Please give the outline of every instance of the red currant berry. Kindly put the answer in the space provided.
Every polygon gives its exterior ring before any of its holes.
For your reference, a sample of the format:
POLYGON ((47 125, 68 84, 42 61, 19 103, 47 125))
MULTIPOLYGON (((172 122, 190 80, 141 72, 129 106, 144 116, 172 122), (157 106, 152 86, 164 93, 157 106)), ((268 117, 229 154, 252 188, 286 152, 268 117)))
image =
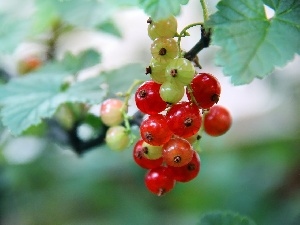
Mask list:
POLYGON ((158 146, 162 145, 170 140, 172 133, 169 129, 167 123, 166 119, 163 115, 159 114, 155 114, 157 115, 151 115, 143 121, 142 122, 140 126, 140 133, 143 140, 151 145, 158 146))
POLYGON ((180 167, 185 165, 189 163, 191 161, 193 154, 193 152, 191 144, 186 140, 182 138, 178 137, 172 137, 167 143, 163 145, 163 158, 166 164, 170 166, 176 167, 180 167))
POLYGON ((194 150, 192 160, 187 164, 181 167, 173 167, 169 166, 170 169, 172 170, 174 177, 175 180, 181 182, 187 182, 193 180, 199 174, 200 168, 200 158, 197 152, 195 151, 194 150))
POLYGON ((172 190, 174 188, 176 181, 174 180, 172 172, 170 168, 161 166, 156 168, 151 169, 146 173, 145 180, 145 184, 148 190, 153 193, 159 196, 161 196, 172 190))
POLYGON ((167 103, 162 100, 159 93, 160 87, 161 85, 153 81, 146 81, 138 88, 135 94, 135 101, 138 109, 144 113, 147 114, 155 114, 159 113, 164 110, 167 106, 167 103))
POLYGON ((135 162, 141 167, 145 169, 150 169, 158 167, 163 163, 163 158, 161 157, 157 159, 153 160, 148 159, 145 157, 144 156, 144 152, 142 144, 145 142, 141 139, 137 141, 133 149, 133 157, 135 162))
POLYGON ((230 128, 232 123, 232 118, 230 113, 225 107, 218 105, 214 105, 216 106, 211 107, 209 111, 205 116, 204 121, 204 129, 206 133, 212 136, 218 136, 222 135, 227 132, 230 128))
POLYGON ((191 136, 197 133, 200 128, 201 124, 201 116, 199 110, 199 108, 194 104, 190 102, 179 102, 171 107, 169 111, 167 112, 166 116, 168 125, 171 131, 176 135, 186 138, 191 136))
POLYGON ((108 126, 113 126, 121 124, 123 122, 123 118, 121 109, 122 109, 124 102, 118 99, 110 98, 112 99, 108 99, 103 102, 100 108, 100 113, 101 119, 104 124, 108 126))
MULTIPOLYGON (((206 73, 198 73, 193 79, 190 85, 192 90, 192 93, 200 108, 207 109, 209 108, 219 101, 219 99, 221 91, 221 87, 219 82, 216 77, 210 74, 206 73)), ((187 95, 190 100, 191 100, 190 94, 187 88, 187 95)))

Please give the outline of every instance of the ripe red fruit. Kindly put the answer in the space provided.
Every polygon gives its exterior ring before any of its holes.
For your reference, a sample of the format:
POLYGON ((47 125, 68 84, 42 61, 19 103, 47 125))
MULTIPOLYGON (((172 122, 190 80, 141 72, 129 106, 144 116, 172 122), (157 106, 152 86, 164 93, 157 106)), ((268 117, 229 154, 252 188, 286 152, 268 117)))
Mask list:
MULTIPOLYGON (((210 74, 206 73, 198 73, 193 79, 190 85, 192 90, 192 93, 200 108, 207 109, 214 105, 214 104, 218 102, 220 95, 221 91, 221 87, 219 82, 216 77, 210 74)), ((187 96, 191 101, 191 97, 189 92, 187 88, 186 94, 187 92, 187 96)))
POLYGON ((158 167, 163 163, 163 159, 162 157, 158 159, 153 160, 147 159, 145 156, 144 158, 143 147, 142 145, 144 141, 141 139, 137 141, 133 149, 133 157, 136 164, 145 169, 150 169, 158 167))
POLYGON ((155 114, 157 115, 151 115, 143 121, 142 122, 140 126, 140 133, 143 140, 151 145, 158 146, 162 145, 170 140, 172 133, 169 129, 167 123, 166 119, 163 115, 159 114, 155 114))
POLYGON ((232 118, 230 113, 225 107, 218 105, 214 105, 216 106, 211 107, 209 111, 206 115, 204 119, 204 129, 206 133, 212 136, 218 136, 222 135, 227 132, 230 128, 232 123, 232 118))
POLYGON ((166 164, 170 166, 176 167, 180 167, 185 165, 189 163, 191 160, 193 156, 193 152, 191 144, 186 140, 182 138, 178 137, 172 137, 167 143, 163 145, 163 158, 166 164))
POLYGON ((122 109, 124 102, 118 99, 111 98, 106 100, 102 103, 102 104, 100 108, 100 113, 101 119, 104 124, 108 126, 113 126, 121 124, 123 122, 123 118, 121 109, 122 109))
POLYGON ((148 190, 153 193, 159 196, 161 196, 173 189, 175 185, 176 181, 174 180, 172 172, 170 168, 162 166, 153 169, 151 169, 146 173, 145 180, 145 184, 148 190))
POLYGON ((197 152, 195 151, 193 151, 193 156, 191 161, 187 164, 181 167, 173 167, 169 166, 169 168, 172 170, 174 177, 175 180, 181 182, 187 182, 192 180, 195 178, 196 178, 200 171, 200 158, 197 152))
POLYGON ((167 123, 171 131, 176 135, 186 138, 191 136, 197 133, 200 128, 201 124, 201 116, 199 110, 199 108, 194 104, 190 102, 179 102, 171 107, 169 111, 168 111, 166 115, 167 121, 167 123))
POLYGON ((159 84, 153 81, 146 81, 138 88, 135 94, 135 100, 137 108, 141 111, 146 114, 155 114, 159 113, 164 110, 167 106, 167 103, 163 101, 161 97, 160 96, 159 92, 161 84, 159 84))

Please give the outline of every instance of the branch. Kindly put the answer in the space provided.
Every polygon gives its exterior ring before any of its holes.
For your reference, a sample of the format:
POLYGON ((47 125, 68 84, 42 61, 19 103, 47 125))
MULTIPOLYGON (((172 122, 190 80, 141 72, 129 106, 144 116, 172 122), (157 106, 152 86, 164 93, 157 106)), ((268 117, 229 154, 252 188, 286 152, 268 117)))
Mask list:
MULTIPOLYGON (((89 139, 90 140, 82 140, 78 135, 78 131, 77 133, 79 126, 83 124, 81 123, 84 121, 79 121, 75 122, 73 126, 70 130, 66 130, 57 120, 51 119, 47 121, 49 128, 48 136, 57 143, 67 146, 70 146, 79 156, 97 146, 100 146, 105 143, 105 139, 106 133, 109 127, 105 125, 102 126, 102 130, 101 131, 98 135, 97 137, 89 139)), ((141 123, 143 118, 144 114, 139 111, 137 111, 132 117, 129 121, 130 125, 135 125, 140 126, 141 123)))
POLYGON ((185 53, 184 58, 188 59, 188 60, 192 61, 196 58, 198 53, 205 48, 209 47, 210 42, 211 40, 211 36, 212 32, 210 28, 209 28, 207 32, 204 27, 203 29, 203 26, 201 26, 201 37, 199 41, 192 47, 192 49, 185 53))

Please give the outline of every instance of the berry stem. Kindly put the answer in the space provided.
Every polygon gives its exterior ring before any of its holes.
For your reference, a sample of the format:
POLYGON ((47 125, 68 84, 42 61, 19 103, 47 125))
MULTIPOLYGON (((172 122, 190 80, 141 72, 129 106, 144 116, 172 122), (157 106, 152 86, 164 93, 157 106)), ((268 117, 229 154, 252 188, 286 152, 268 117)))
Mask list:
POLYGON ((178 55, 179 54, 178 56, 179 58, 183 56, 180 55, 182 54, 180 44, 181 46, 181 38, 185 36, 186 35, 184 35, 189 28, 196 26, 203 26, 203 23, 201 22, 196 22, 198 23, 194 23, 190 24, 183 28, 183 29, 179 34, 178 40, 177 42, 179 51, 178 55))
POLYGON ((132 144, 134 140, 134 135, 132 135, 130 123, 130 116, 128 116, 127 111, 127 109, 129 105, 128 103, 132 94, 136 87, 144 82, 143 80, 134 80, 134 81, 127 91, 124 93, 119 94, 117 95, 125 97, 124 102, 124 104, 122 108, 121 109, 122 114, 124 121, 124 125, 126 129, 126 133, 127 131, 129 135, 130 133, 131 138, 130 139, 130 144, 132 144))
POLYGON ((193 103, 199 108, 200 108, 197 101, 194 96, 193 93, 193 91, 190 84, 188 85, 187 86, 188 93, 189 93, 193 103))
POLYGON ((207 5, 206 1, 204 0, 200 0, 201 6, 202 6, 203 14, 204 23, 208 20, 209 16, 207 5))
POLYGON ((200 137, 196 139, 198 140, 194 143, 194 146, 196 146, 194 149, 198 152, 200 153, 201 151, 199 144, 200 141, 202 137, 202 135, 204 131, 204 120, 206 116, 209 111, 208 109, 203 109, 202 112, 202 122, 200 128, 198 132, 198 137, 200 137))

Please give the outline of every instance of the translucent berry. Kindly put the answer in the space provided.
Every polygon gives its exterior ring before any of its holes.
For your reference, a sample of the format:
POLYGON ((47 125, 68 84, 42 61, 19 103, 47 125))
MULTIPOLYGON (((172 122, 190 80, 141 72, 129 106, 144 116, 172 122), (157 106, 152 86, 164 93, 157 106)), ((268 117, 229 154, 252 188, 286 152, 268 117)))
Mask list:
POLYGON ((161 85, 152 81, 146 81, 138 88, 135 94, 135 100, 137 108, 141 111, 146 114, 156 114, 162 111, 167 107, 167 102, 163 101, 159 93, 160 87, 161 85))
POLYGON ((150 169, 158 167, 163 163, 163 158, 161 157, 157 159, 153 160, 147 159, 144 155, 143 146, 141 145, 145 142, 141 139, 137 141, 133 149, 133 157, 136 164, 145 169, 150 169))
POLYGON ((190 84, 195 74, 195 70, 194 66, 191 61, 188 60, 184 58, 177 58, 172 60, 171 60, 167 67, 166 68, 166 76, 167 80, 173 79, 177 82, 183 85, 187 85, 190 84))
MULTIPOLYGON (((219 101, 220 94, 221 90, 221 87, 219 82, 216 77, 210 74, 206 73, 198 73, 193 79, 191 83, 191 85, 192 93, 200 108, 207 109, 209 108, 219 101)), ((191 99, 190 95, 187 90, 187 95, 189 99, 191 99)))
POLYGON ((140 133, 143 140, 151 145, 158 146, 162 145, 170 140, 172 133, 168 128, 166 119, 163 115, 159 114, 155 114, 157 115, 151 115, 143 121, 142 122, 140 126, 140 133))
POLYGON ((158 159, 162 157, 162 146, 155 146, 151 145, 146 142, 143 142, 142 146, 142 150, 145 158, 153 160, 158 159))
POLYGON ((118 99, 111 98, 106 100, 101 104, 100 111, 100 113, 101 119, 104 124, 108 126, 113 126, 121 124, 123 122, 123 118, 121 109, 122 109, 124 102, 118 99))
POLYGON ((130 142, 130 138, 128 132, 127 132, 125 127, 121 126, 112 126, 107 130, 105 139, 106 143, 110 149, 117 151, 121 151, 127 148, 130 142))
POLYGON ((147 21, 149 23, 148 28, 148 36, 153 40, 160 37, 170 38, 174 37, 177 31, 177 21, 175 17, 173 16, 171 16, 166 19, 161 20, 157 21, 153 21, 150 17, 147 21))
POLYGON ((154 40, 151 46, 151 51, 152 57, 156 60, 161 63, 166 63, 173 59, 177 56, 179 50, 178 49, 177 42, 172 38, 158 38, 154 40))
POLYGON ((162 99, 166 102, 172 104, 174 104, 178 102, 183 98, 185 91, 184 86, 172 80, 171 81, 167 81, 162 84, 160 88, 159 93, 162 99))
POLYGON ((211 136, 218 136, 222 135, 227 132, 230 128, 232 123, 232 118, 230 113, 225 107, 218 105, 214 105, 216 106, 211 107, 209 111, 206 115, 204 119, 204 128, 205 132, 211 136))
POLYGON ((174 179, 171 169, 167 167, 161 166, 159 166, 159 167, 151 169, 146 173, 145 178, 145 184, 148 190, 154 194, 161 196, 172 190, 174 187, 176 182, 174 179))
POLYGON ((165 82, 166 80, 166 78, 165 71, 168 64, 169 63, 161 63, 156 60, 153 57, 150 62, 149 68, 148 66, 146 69, 146 74, 150 74, 151 79, 155 82, 161 84, 165 82))
POLYGON ((191 136, 195 134, 199 131, 201 124, 201 116, 199 110, 199 108, 194 104, 190 102, 180 102, 178 103, 173 105, 169 110, 166 115, 167 122, 168 126, 173 133, 178 136, 186 138, 191 136))
POLYGON ((182 138, 174 136, 167 143, 163 145, 163 158, 166 164, 170 166, 176 167, 180 167, 185 165, 191 161, 193 154, 193 152, 192 147, 188 141, 182 138))
POLYGON ((169 167, 172 171, 175 180, 181 182, 187 182, 192 180, 195 178, 196 178, 200 171, 200 158, 197 152, 195 151, 193 151, 193 156, 190 162, 187 164, 181 167, 169 167))

